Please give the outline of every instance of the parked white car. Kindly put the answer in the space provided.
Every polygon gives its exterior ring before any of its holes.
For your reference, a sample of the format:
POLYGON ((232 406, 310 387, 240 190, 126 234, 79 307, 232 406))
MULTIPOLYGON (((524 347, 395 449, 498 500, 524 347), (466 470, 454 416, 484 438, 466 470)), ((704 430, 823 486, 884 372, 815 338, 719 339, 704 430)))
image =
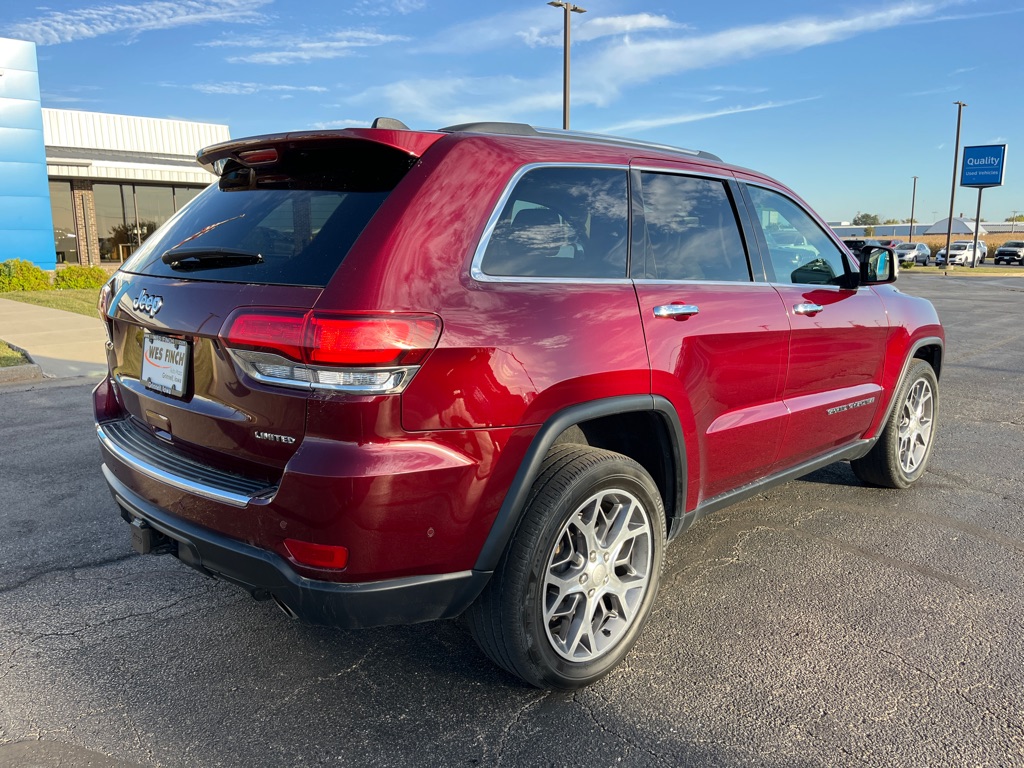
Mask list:
MULTIPOLYGON (((983 242, 979 241, 979 246, 977 254, 975 253, 973 241, 969 240, 961 240, 952 242, 950 248, 949 263, 953 265, 974 266, 984 261, 984 251, 982 251, 983 242)), ((945 249, 943 248, 936 254, 936 265, 943 265, 947 262, 945 249)))

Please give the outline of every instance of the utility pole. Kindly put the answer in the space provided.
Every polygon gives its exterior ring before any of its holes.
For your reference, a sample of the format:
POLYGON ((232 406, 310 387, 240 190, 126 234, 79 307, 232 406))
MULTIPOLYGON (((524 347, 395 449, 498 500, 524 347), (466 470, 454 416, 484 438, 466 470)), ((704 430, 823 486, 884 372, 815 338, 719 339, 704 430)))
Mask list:
POLYGON ((957 183, 957 173, 959 157, 960 141, 962 110, 967 104, 961 101, 954 102, 958 107, 953 169, 949 217, 947 221, 947 235, 946 239, 944 273, 948 274, 950 258, 950 252, 952 228, 952 221, 955 203, 955 195, 957 183))
POLYGON ((914 225, 914 217, 916 198, 916 186, 919 176, 913 176, 912 206, 910 221, 910 229, 909 242, 913 243, 914 225))
POLYGON ((563 130, 569 130, 570 79, 570 13, 585 13, 586 9, 561 0, 551 0, 548 5, 564 9, 563 80, 563 130))

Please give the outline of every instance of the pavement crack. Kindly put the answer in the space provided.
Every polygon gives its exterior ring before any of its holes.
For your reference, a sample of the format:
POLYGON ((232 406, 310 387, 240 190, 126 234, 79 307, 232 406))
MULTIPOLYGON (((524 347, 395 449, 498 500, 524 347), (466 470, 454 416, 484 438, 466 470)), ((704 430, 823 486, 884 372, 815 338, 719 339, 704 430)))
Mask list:
POLYGON ((582 698, 581 694, 591 693, 596 696, 607 705, 613 703, 594 689, 573 692, 572 701, 582 707, 591 721, 601 732, 613 737, 635 750, 647 754, 652 760, 652 764, 656 764, 671 768, 676 764, 666 760, 660 755, 648 747, 629 738, 624 734, 611 729, 598 718, 593 707, 582 698))
POLYGON ((527 712, 532 709, 538 706, 551 695, 551 691, 546 691, 528 700, 514 712, 512 716, 503 728, 496 750, 496 755, 494 763, 495 768, 499 768, 501 766, 510 733, 518 726, 527 712))
POLYGON ((0 587, 0 595, 16 591, 43 577, 52 575, 96 568, 100 568, 126 561, 138 557, 138 553, 132 553, 101 560, 54 568, 35 572, 15 583, 0 587))

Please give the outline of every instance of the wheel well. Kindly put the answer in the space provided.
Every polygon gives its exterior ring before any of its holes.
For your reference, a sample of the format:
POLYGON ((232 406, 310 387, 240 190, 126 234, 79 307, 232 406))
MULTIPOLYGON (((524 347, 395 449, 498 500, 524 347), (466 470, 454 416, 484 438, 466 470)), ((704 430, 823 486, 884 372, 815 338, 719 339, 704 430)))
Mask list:
POLYGON ((941 373, 942 359, 942 347, 936 344, 924 346, 915 351, 914 358, 923 360, 931 365, 938 379, 941 373))
POLYGON ((622 454, 639 463, 651 476, 660 492, 666 513, 666 520, 671 531, 673 518, 683 513, 677 502, 680 479, 676 477, 676 468, 672 458, 677 453, 666 420, 653 411, 634 411, 604 416, 581 422, 566 429, 555 439, 554 444, 578 443, 622 454))

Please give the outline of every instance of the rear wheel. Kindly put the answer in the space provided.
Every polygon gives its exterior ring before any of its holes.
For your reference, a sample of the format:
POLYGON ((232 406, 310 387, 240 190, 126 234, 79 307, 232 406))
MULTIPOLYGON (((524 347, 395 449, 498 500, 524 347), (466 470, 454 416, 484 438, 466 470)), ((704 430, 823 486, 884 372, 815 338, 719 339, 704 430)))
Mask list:
POLYGON ((531 684, 543 688, 573 689, 592 683, 612 670, 632 648, 650 612, 660 582, 666 527, 662 501, 653 480, 639 464, 622 455, 586 446, 567 444, 553 447, 531 492, 526 513, 490 582, 468 613, 470 630, 483 651, 497 664, 531 684))
POLYGON ((915 359, 896 395, 896 406, 879 439, 867 455, 850 463, 859 479, 872 485, 894 488, 907 488, 923 475, 933 447, 938 409, 938 385, 934 370, 927 362, 915 359))

